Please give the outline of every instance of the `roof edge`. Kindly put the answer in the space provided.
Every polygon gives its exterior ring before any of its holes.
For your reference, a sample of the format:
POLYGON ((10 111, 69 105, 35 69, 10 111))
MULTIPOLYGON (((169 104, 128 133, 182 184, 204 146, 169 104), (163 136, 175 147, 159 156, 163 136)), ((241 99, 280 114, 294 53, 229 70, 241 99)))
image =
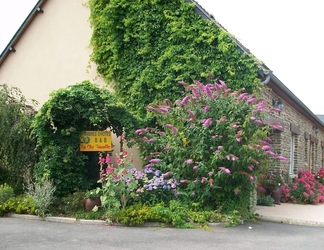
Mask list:
POLYGON ((23 33, 24 33, 35 17, 38 13, 43 13, 43 12, 42 8, 45 3, 48 0, 39 0, 29 14, 22 24, 16 32, 5 48, 2 52, 0 56, 0 68, 1 66, 10 52, 15 52, 15 46, 18 42, 23 33))

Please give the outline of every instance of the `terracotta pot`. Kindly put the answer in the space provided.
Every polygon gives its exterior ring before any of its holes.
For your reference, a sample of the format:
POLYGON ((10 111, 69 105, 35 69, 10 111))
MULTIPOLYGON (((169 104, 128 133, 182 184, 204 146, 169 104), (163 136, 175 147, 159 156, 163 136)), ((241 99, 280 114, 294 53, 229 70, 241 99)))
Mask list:
POLYGON ((282 194, 282 190, 280 186, 275 190, 271 192, 273 193, 271 195, 274 200, 274 203, 278 205, 282 204, 280 203, 282 194))
POLYGON ((96 206, 101 206, 101 202, 100 197, 98 197, 93 199, 87 198, 85 200, 85 207, 87 212, 93 211, 91 210, 96 206))

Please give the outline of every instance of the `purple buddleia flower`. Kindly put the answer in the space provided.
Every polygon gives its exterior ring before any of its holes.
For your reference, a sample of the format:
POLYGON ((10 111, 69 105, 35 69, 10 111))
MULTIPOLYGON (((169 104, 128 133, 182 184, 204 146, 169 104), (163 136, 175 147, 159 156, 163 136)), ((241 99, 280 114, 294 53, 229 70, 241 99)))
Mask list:
POLYGON ((210 110, 210 106, 205 106, 204 109, 205 114, 206 113, 210 110))
POLYGON ((205 121, 203 122, 203 126, 207 127, 210 126, 212 119, 213 118, 209 118, 205 119, 205 121))
POLYGON ((189 96, 185 96, 181 102, 182 105, 187 106, 188 104, 189 99, 190 97, 189 96))
POLYGON ((159 163, 160 161, 160 159, 152 159, 148 162, 153 163, 159 163))

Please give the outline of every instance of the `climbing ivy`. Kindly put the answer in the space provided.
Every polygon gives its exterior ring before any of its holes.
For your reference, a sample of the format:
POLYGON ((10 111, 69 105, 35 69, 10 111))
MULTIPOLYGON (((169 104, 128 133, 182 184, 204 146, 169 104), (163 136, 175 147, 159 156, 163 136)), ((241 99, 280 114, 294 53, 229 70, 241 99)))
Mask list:
POLYGON ((218 79, 225 79, 228 86, 233 89, 245 88, 249 92, 254 91, 258 84, 256 60, 238 50, 237 45, 226 31, 210 21, 202 18, 194 11, 194 4, 179 0, 89 0, 90 19, 93 30, 91 41, 93 51, 91 58, 98 66, 98 71, 108 83, 112 83, 116 91, 116 95, 133 111, 142 117, 149 117, 144 107, 157 100, 167 98, 173 101, 179 98, 182 94, 182 88, 177 82, 181 80, 189 83, 197 79, 204 83, 218 79))
POLYGON ((39 112, 36 116, 33 125, 33 133, 37 138, 37 150, 41 150, 41 156, 35 171, 38 177, 46 177, 53 179, 57 195, 63 195, 78 190, 83 190, 90 187, 96 182, 99 169, 95 169, 98 164, 97 155, 93 153, 83 153, 79 151, 80 135, 84 130, 104 130, 108 128, 118 136, 124 135, 128 138, 132 138, 134 130, 137 126, 137 120, 116 97, 114 94, 87 81, 70 86, 64 89, 60 89, 51 93, 50 98, 41 108, 39 112))

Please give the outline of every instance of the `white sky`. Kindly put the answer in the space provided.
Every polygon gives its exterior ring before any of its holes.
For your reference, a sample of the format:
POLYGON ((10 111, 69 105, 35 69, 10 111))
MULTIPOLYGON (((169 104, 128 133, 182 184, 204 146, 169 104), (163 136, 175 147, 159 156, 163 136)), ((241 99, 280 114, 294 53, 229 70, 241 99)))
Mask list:
MULTIPOLYGON (((324 40, 324 15, 321 0, 210 0, 195 0, 201 5, 211 14, 213 14, 216 20, 231 33, 260 60, 264 62, 283 83, 312 111, 316 114, 324 114, 324 105, 320 102, 324 97, 323 88, 321 85, 324 78, 321 73, 322 69, 322 60, 324 57, 324 50, 322 47, 324 40)), ((1 53, 29 13, 39 0, 0 0, 0 51, 1 53)))

